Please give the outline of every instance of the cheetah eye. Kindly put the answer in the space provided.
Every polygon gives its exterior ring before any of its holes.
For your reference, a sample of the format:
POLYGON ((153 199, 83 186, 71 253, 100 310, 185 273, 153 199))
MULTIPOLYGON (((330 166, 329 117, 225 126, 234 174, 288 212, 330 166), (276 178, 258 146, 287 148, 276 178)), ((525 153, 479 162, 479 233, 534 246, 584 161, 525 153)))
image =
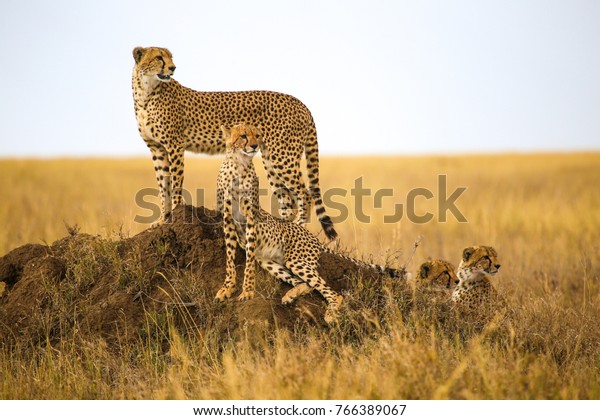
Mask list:
POLYGON ((161 56, 157 56, 156 59, 160 61, 164 64, 164 58, 161 56))
POLYGON ((245 140, 247 139, 247 135, 245 134, 241 134, 241 136, 240 137, 245 140))

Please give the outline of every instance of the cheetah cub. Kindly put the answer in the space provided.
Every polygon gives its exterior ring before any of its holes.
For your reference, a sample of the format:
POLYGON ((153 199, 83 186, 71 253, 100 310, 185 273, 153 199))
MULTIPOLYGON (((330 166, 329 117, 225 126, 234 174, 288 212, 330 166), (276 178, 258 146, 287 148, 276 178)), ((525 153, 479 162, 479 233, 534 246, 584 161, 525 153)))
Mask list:
POLYGON ((419 304, 445 303, 449 301, 451 296, 452 290, 459 280, 455 273, 455 267, 450 263, 444 260, 436 259, 434 260, 430 259, 422 264, 417 271, 415 281, 415 297, 419 297, 419 304))
POLYGON ((460 307, 470 311, 476 310, 482 306, 494 304, 500 302, 500 297, 491 282, 490 275, 495 275, 501 266, 498 261, 498 255, 494 248, 487 246, 474 246, 463 249, 463 256, 458 268, 457 275, 459 279, 458 284, 452 294, 452 301, 459 305, 460 307))
MULTIPOLYGON (((226 143, 226 156, 219 173, 217 185, 217 206, 224 214, 223 226, 226 245, 226 280, 214 299, 221 301, 230 298, 235 290, 236 274, 234 258, 237 242, 246 249, 246 262, 242 292, 239 296, 238 301, 254 298, 256 260, 271 276, 295 286, 282 297, 282 304, 290 304, 298 297, 309 292, 314 288, 324 297, 327 302, 325 321, 330 324, 336 320, 343 297, 330 288, 320 276, 317 270, 320 256, 324 252, 332 252, 320 243, 318 239, 302 226, 273 216, 260 207, 259 198, 259 182, 252 160, 261 145, 261 133, 254 127, 240 123, 229 129, 222 127, 226 143)), ((392 275, 397 275, 396 270, 373 266, 380 271, 384 270, 392 275)))
POLYGON ((458 282, 454 266, 447 261, 439 260, 429 259, 420 266, 416 273, 414 284, 412 299, 412 309, 416 310, 422 315, 428 315, 433 317, 437 320, 441 319, 451 308, 451 300, 452 290, 458 282))
POLYGON ((435 260, 428 260, 421 265, 416 276, 416 288, 422 290, 427 289, 440 292, 446 294, 450 294, 454 285, 459 283, 459 279, 455 273, 455 269, 452 264, 444 260, 437 259, 435 260))

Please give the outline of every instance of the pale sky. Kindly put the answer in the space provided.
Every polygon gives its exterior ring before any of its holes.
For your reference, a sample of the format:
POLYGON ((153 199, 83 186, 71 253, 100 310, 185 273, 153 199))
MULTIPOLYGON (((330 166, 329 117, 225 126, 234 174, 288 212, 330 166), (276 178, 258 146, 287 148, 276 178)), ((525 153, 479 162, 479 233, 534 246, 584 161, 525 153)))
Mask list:
POLYGON ((177 69, 174 78, 195 90, 274 90, 294 95, 308 106, 316 120, 321 155, 443 153, 567 150, 600 150, 600 1, 569 0, 353 1, 304 0, 294 1, 204 1, 132 1, 118 0, 84 1, 0 0, 0 38, 3 87, 0 94, 0 156, 150 156, 137 131, 131 93, 132 49, 136 46, 161 46, 171 49, 177 69))

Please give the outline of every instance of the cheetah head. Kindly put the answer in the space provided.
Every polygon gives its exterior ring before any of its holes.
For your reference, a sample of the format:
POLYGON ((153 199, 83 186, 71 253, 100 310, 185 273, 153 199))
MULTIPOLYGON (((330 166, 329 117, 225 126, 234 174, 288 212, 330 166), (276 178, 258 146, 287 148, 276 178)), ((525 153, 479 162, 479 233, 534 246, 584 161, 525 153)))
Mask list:
POLYGON ((262 145, 262 136, 259 130, 252 126, 244 124, 238 124, 229 129, 221 125, 221 127, 225 140, 227 153, 234 153, 244 158, 252 159, 262 145))
POLYGON ((133 51, 133 55, 135 62, 135 70, 142 76, 154 78, 162 82, 168 82, 171 78, 176 68, 172 60, 172 54, 167 48, 150 47, 146 48, 140 47, 136 47, 133 51))
POLYGON ((455 273, 455 267, 449 262, 442 260, 428 260, 421 265, 417 273, 416 281, 419 287, 439 290, 450 289, 460 281, 455 273))
POLYGON ((489 274, 494 275, 496 274, 501 266, 498 259, 498 255, 495 249, 489 246, 474 246, 465 248, 463 251, 462 259, 459 265, 458 270, 460 277, 460 273, 470 273, 478 271, 482 271, 489 274))

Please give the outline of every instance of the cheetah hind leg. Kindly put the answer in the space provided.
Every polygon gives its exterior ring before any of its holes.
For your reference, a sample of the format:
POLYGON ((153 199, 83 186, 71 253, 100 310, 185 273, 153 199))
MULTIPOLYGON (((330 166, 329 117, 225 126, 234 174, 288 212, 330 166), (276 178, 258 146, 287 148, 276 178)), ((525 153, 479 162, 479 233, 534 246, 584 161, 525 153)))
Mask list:
POLYGON ((332 299, 334 300, 328 304, 324 318, 324 319, 327 324, 331 324, 337 321, 339 317, 339 309, 342 304, 343 300, 342 295, 338 295, 332 299))
POLYGON ((304 266, 305 265, 299 262, 294 264, 290 264, 290 271, 300 278, 311 287, 317 290, 324 297, 328 304, 324 318, 325 322, 329 324, 336 322, 339 316, 339 310, 344 298, 328 286, 322 277, 320 277, 316 267, 304 266))
POLYGON ((309 293, 314 289, 307 284, 302 282, 301 282, 288 291, 282 298, 282 304, 287 305, 291 304, 298 298, 309 293))
POLYGON ((286 182, 286 187, 292 199, 292 203, 297 212, 293 221, 298 224, 304 224, 308 223, 312 205, 312 200, 303 178, 302 172, 300 169, 298 160, 295 165, 287 169, 291 172, 289 175, 289 181, 286 182))
POLYGON ((260 263, 263 268, 271 275, 279 280, 295 286, 283 296, 281 301, 283 305, 288 305, 294 302, 300 296, 310 293, 313 289, 302 280, 296 276, 285 266, 274 261, 261 260, 260 263))

